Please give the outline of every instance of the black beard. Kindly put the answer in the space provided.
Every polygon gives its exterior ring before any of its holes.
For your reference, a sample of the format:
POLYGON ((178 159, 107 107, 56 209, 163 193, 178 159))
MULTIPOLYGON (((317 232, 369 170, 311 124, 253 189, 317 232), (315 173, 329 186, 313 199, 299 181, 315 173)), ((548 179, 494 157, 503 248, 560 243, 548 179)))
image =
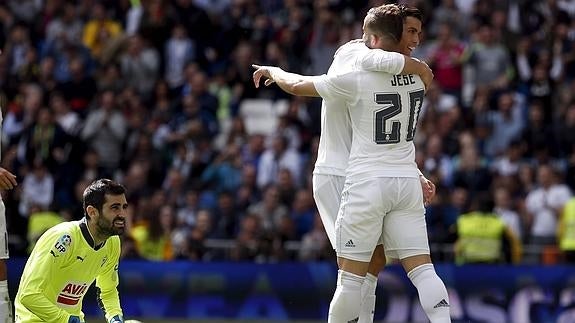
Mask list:
POLYGON ((102 237, 108 237, 116 235, 121 235, 124 233, 125 229, 124 227, 118 228, 114 227, 114 222, 119 219, 114 219, 113 221, 109 222, 108 221, 101 218, 100 219, 97 223, 97 234, 102 237))

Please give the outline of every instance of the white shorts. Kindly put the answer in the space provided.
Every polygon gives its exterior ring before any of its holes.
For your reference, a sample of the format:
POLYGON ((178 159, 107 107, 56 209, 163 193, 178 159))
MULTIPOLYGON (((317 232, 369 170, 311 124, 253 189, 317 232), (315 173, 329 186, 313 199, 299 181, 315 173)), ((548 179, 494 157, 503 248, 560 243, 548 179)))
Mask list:
POLYGON ((357 261, 369 262, 374 249, 382 237, 386 256, 399 259, 422 254, 429 254, 429 248, 422 191, 420 182, 418 178, 390 178, 385 177, 366 180, 355 183, 351 181, 346 182, 342 195, 341 204, 336 223, 336 248, 337 256, 357 261))
POLYGON ((335 225, 345 180, 344 176, 321 174, 313 174, 312 179, 313 196, 327 235, 334 250, 336 241, 335 236, 335 225))
POLYGON ((9 257, 8 246, 8 238, 6 220, 6 211, 4 203, 0 198, 0 259, 8 259, 9 257))

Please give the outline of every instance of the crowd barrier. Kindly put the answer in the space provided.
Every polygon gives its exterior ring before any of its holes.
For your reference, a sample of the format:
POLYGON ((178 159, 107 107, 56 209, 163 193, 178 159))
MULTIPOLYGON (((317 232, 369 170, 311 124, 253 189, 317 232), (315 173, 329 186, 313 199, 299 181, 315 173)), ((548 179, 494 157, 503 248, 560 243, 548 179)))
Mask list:
MULTIPOLYGON (((271 264, 233 263, 157 262, 122 261, 120 265, 120 294, 124 312, 127 317, 141 317, 203 319, 263 319, 275 321, 304 320, 325 320, 335 285, 337 270, 332 263, 293 263, 271 264)), ((449 288, 452 318, 456 322, 557 322, 562 323, 575 322, 575 266, 506 266, 437 264, 436 269, 449 288)), ((376 320, 388 322, 425 322, 423 311, 419 305, 416 291, 399 266, 389 266, 379 276, 379 283, 377 291, 376 320)), ((14 297, 25 259, 10 259, 8 263, 11 294, 14 297)), ((84 298, 84 311, 89 316, 102 315, 96 303, 93 289, 84 298)))

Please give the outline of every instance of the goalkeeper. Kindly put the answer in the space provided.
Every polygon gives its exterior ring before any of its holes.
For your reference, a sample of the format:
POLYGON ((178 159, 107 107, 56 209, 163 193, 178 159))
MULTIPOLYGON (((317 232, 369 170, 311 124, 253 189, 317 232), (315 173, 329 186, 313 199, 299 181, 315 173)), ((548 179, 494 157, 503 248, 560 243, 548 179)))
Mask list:
POLYGON ((90 184, 83 193, 83 207, 85 217, 79 221, 71 221, 56 225, 42 235, 35 246, 24 268, 15 302, 16 323, 52 322, 57 323, 77 323, 84 322, 84 315, 82 311, 82 300, 89 287, 95 280, 98 303, 103 311, 108 322, 113 323, 124 322, 118 294, 118 266, 120 254, 120 235, 124 232, 127 204, 124 186, 109 179, 99 179, 90 184))

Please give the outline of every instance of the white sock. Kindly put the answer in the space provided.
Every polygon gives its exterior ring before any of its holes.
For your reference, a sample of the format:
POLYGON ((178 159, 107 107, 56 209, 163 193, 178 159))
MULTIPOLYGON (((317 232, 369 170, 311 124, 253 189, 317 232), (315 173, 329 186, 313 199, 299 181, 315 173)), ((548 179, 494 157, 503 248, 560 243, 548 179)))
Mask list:
POLYGON ((377 285, 377 277, 370 273, 367 273, 362 286, 361 291, 361 296, 362 302, 360 314, 358 323, 372 323, 373 321, 374 313, 376 298, 375 294, 377 285))
POLYGON ((12 309, 10 300, 8 292, 8 285, 6 280, 2 280, 4 281, 0 281, 0 322, 13 322, 12 309))
POLYGON ((328 323, 353 323, 358 321, 361 305, 361 289, 364 281, 364 277, 340 270, 338 271, 337 286, 333 298, 330 304, 328 319, 328 323))
POLYGON ((450 315, 450 311, 448 294, 445 285, 436 273, 432 264, 425 264, 417 267, 412 270, 407 274, 414 285, 417 288, 421 305, 431 323, 447 323, 451 322, 450 315))

